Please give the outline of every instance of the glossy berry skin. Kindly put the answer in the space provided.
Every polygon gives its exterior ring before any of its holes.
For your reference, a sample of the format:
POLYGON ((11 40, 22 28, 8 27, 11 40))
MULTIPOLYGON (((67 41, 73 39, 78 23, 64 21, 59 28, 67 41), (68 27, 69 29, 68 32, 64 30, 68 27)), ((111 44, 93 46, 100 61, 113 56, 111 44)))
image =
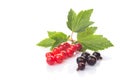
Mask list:
POLYGON ((78 50, 77 49, 76 45, 71 45, 70 47, 74 52, 78 50))
POLYGON ((74 50, 70 48, 69 47, 66 51, 66 53, 68 57, 72 57, 74 54, 74 50))
POLYGON ((63 61, 63 59, 62 55, 58 54, 56 55, 55 56, 55 61, 58 63, 62 63, 63 61))
POLYGON ((53 49, 53 54, 55 55, 59 53, 60 53, 60 49, 57 47, 53 49))
POLYGON ((77 63, 82 62, 86 63, 86 59, 85 58, 81 56, 82 57, 77 57, 76 61, 77 63))
POLYGON ((64 49, 63 45, 61 45, 57 47, 61 50, 64 50, 65 48, 64 49))
POLYGON ((99 52, 95 52, 91 55, 93 55, 98 59, 96 60, 102 59, 102 58, 99 52))
POLYGON ((54 56, 52 52, 48 52, 44 55, 47 57, 49 57, 54 56))
POLYGON ((66 59, 67 57, 66 51, 62 51, 58 54, 61 55, 63 59, 66 59))
POLYGON ((80 70, 84 70, 85 68, 85 63, 83 62, 79 62, 78 65, 77 71, 80 70))
POLYGON ((53 56, 49 57, 48 58, 47 56, 46 61, 49 65, 51 65, 55 64, 55 60, 53 56))
POLYGON ((82 45, 79 43, 75 44, 75 46, 76 46, 78 51, 80 51, 82 49, 82 45))
POLYGON ((60 50, 65 50, 70 47, 70 44, 66 42, 58 46, 60 50))
POLYGON ((66 50, 67 48, 67 46, 63 44, 61 45, 63 49, 61 50, 66 50))
POLYGON ((88 52, 84 52, 80 55, 82 56, 87 60, 90 55, 88 52))
POLYGON ((63 45, 67 48, 71 47, 69 46, 71 45, 67 42, 66 41, 63 45))
POLYGON ((87 63, 92 66, 93 64, 94 66, 96 62, 96 58, 93 56, 89 56, 87 60, 87 63))

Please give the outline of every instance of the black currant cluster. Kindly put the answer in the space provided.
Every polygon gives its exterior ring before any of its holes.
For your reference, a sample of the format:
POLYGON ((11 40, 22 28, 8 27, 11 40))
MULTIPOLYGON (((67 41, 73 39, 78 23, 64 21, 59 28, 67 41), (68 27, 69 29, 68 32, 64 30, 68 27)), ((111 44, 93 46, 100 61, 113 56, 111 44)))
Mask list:
POLYGON ((93 54, 91 56, 90 53, 86 52, 83 52, 79 58, 78 56, 76 60, 78 65, 77 71, 80 70, 84 70, 85 68, 86 63, 89 65, 94 66, 92 65, 96 65, 94 64, 98 61, 97 60, 103 59, 102 58, 99 52, 93 52, 93 54))

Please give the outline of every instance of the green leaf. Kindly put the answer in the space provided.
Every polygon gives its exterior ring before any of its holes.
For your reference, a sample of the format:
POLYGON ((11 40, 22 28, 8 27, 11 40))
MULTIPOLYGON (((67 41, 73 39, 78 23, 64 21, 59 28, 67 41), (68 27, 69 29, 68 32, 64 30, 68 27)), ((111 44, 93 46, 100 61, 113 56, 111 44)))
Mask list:
POLYGON ((68 36, 62 32, 49 31, 48 30, 48 34, 49 38, 54 39, 56 42, 52 45, 51 50, 55 47, 59 45, 59 44, 68 40, 68 36))
POLYGON ((87 22, 85 22, 77 27, 79 28, 75 30, 77 31, 75 32, 82 32, 83 31, 88 27, 94 23, 95 22, 89 21, 87 22))
POLYGON ((56 47, 60 44, 67 41, 68 40, 58 40, 51 46, 51 50, 55 47, 56 47))
POLYGON ((74 31, 78 32, 82 31, 87 27, 92 24, 94 23, 88 20, 90 20, 90 17, 93 11, 93 9, 88 9, 90 10, 80 11, 77 16, 77 21, 76 19, 77 23, 76 21, 76 27, 75 25, 74 31))
POLYGON ((75 28, 76 22, 76 14, 71 8, 68 14, 68 18, 67 25, 70 30, 73 31, 74 26, 75 28))
POLYGON ((66 40, 67 39, 67 35, 62 32, 57 32, 53 31, 53 32, 48 31, 49 38, 51 38, 55 40, 66 40))
POLYGON ((48 35, 50 39, 52 36, 53 35, 57 32, 55 31, 48 31, 48 35))
POLYGON ((56 32, 55 34, 50 37, 55 40, 57 41, 52 45, 51 49, 52 49, 57 46, 61 43, 66 42, 68 38, 67 35, 61 32, 56 32))
POLYGON ((90 21, 90 17, 93 11, 93 9, 86 10, 82 11, 79 12, 77 16, 76 13, 71 9, 68 14, 68 18, 67 25, 70 30, 74 32, 81 32, 85 30, 85 28, 86 28, 94 23, 95 22, 90 21))
POLYGON ((84 30, 86 31, 80 32, 78 33, 77 36, 78 39, 83 38, 92 34, 94 34, 94 33, 97 29, 97 27, 88 27, 84 30))
POLYGON ((50 38, 47 38, 43 40, 38 43, 37 46, 48 47, 52 46, 55 42, 55 40, 50 38))
POLYGON ((113 44, 106 38, 101 35, 95 35, 91 34, 91 35, 84 37, 80 37, 82 38, 78 37, 78 41, 83 45, 84 45, 85 49, 89 49, 94 51, 103 50, 106 48, 113 46, 113 44))

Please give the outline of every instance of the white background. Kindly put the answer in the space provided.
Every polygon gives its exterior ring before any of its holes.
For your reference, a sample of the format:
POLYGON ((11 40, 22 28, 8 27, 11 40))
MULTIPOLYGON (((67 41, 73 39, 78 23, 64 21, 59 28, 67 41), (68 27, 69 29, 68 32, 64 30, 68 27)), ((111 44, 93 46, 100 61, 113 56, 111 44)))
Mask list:
POLYGON ((119 29, 120 25, 120 4, 119 0, 0 0, 0 80, 101 80, 105 79, 112 80, 119 80, 120 78, 119 73, 120 75, 120 57, 119 59, 120 53, 120 35, 119 29), (92 67, 91 67, 87 65, 85 70, 83 71, 76 72, 77 65, 75 60, 78 55, 74 56, 74 57, 64 61, 62 64, 53 66, 48 66, 45 61, 45 53, 49 51, 49 49, 39 48, 41 47, 36 46, 36 42, 37 44, 42 39, 47 37, 47 31, 62 31, 66 33, 66 34, 70 34, 70 30, 68 29, 67 28, 66 24, 68 11, 71 9, 69 8, 71 8, 77 12, 81 10, 93 8, 95 10, 94 11, 91 18, 92 21, 97 22, 93 25, 98 26, 98 29, 96 33, 102 34, 106 37, 111 40, 111 42, 116 46, 111 48, 101 51, 102 57, 103 55, 103 59, 102 61, 98 61, 96 65, 92 67))

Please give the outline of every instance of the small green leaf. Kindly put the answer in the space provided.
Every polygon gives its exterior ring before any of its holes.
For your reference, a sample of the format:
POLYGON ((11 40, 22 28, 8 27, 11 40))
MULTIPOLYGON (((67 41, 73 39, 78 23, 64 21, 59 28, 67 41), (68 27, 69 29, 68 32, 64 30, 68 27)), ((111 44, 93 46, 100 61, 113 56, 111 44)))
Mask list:
POLYGON ((55 47, 56 47, 60 44, 67 41, 68 40, 58 40, 51 46, 51 50, 55 47))
POLYGON ((67 35, 62 32, 49 32, 48 34, 50 38, 54 39, 55 40, 66 40, 67 39, 67 35))
POLYGON ((101 35, 95 35, 91 34, 91 35, 84 37, 80 37, 82 38, 78 37, 78 41, 83 45, 84 45, 85 48, 88 49, 95 51, 101 50, 105 50, 103 49, 113 46, 113 44, 106 38, 101 35))
POLYGON ((57 32, 55 31, 48 31, 48 35, 50 39, 52 36, 53 35, 57 32))
POLYGON ((68 14, 68 18, 67 25, 70 30, 74 32, 81 32, 85 30, 85 28, 86 28, 94 23, 95 22, 90 21, 90 17, 93 11, 93 9, 86 10, 82 11, 79 12, 77 16, 76 13, 71 9, 68 14))
POLYGON ((49 31, 48 30, 48 34, 49 38, 54 39, 56 42, 51 46, 51 50, 55 47, 59 45, 59 44, 68 40, 68 36, 62 32, 49 31))
POLYGON ((52 46, 55 42, 55 40, 50 38, 47 38, 43 40, 38 43, 37 46, 48 47, 52 46))

